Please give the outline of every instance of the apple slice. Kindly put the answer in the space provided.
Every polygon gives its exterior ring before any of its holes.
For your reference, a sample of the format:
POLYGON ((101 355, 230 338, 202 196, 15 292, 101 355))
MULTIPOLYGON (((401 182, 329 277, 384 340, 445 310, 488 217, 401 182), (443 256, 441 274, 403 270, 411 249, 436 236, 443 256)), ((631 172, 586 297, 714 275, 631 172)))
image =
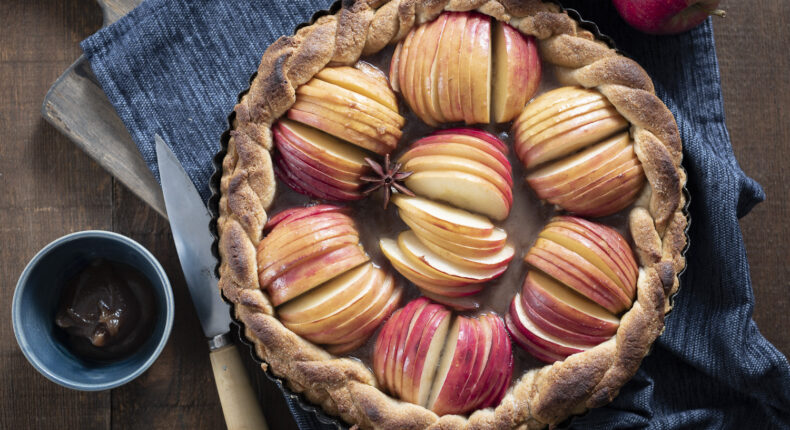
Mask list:
POLYGON ((302 102, 309 103, 342 114, 349 121, 355 122, 355 128, 371 137, 385 141, 389 143, 400 138, 403 135, 400 128, 404 122, 387 115, 387 108, 379 105, 374 107, 370 106, 366 106, 352 100, 345 100, 339 97, 329 97, 313 89, 307 94, 298 94, 297 104, 294 107, 301 110, 308 110, 299 106, 302 102), (377 135, 370 136, 369 129, 362 129, 363 125, 377 130, 377 135), (321 95, 310 95, 316 92, 321 95))
POLYGON ((438 415, 455 412, 453 407, 448 404, 448 398, 461 390, 465 381, 464 375, 468 374, 471 369, 470 359, 474 351, 474 338, 468 318, 457 316, 448 333, 440 362, 427 404, 427 408, 433 411, 438 415))
POLYGON ((622 167, 622 171, 611 173, 614 175, 601 183, 585 192, 574 195, 567 200, 562 201, 562 206, 571 212, 592 217, 610 215, 632 203, 638 193, 644 185, 645 177, 642 166, 636 160, 628 167, 622 167))
POLYGON ((281 130, 279 126, 272 127, 275 143, 277 149, 280 153, 287 152, 312 168, 336 179, 337 180, 352 183, 359 183, 361 174, 358 172, 349 171, 343 166, 334 164, 329 160, 325 159, 321 160, 317 158, 315 154, 307 153, 302 147, 290 141, 281 130))
POLYGON ((470 59, 470 80, 473 104, 473 110, 474 122, 479 123, 490 123, 492 63, 491 54, 491 26, 489 17, 480 15, 479 18, 480 21, 475 30, 474 47, 473 53, 470 59))
POLYGON ((435 224, 431 224, 423 220, 419 219, 404 211, 400 211, 399 214, 401 218, 406 224, 412 228, 421 240, 429 240, 433 243, 457 254, 472 257, 485 257, 499 252, 506 243, 507 235, 505 231, 497 227, 487 237, 477 237, 461 234, 443 229, 435 224))
POLYGON ((515 327, 519 330, 521 334, 534 344, 554 354, 564 357, 590 349, 590 346, 578 344, 559 338, 548 333, 539 328, 529 317, 523 308, 522 301, 518 293, 511 303, 509 312, 515 327))
POLYGON ((540 272, 532 270, 528 273, 521 291, 524 309, 531 308, 549 322, 553 324, 582 335, 607 338, 615 334, 619 326, 619 319, 598 305, 548 276, 540 272))
POLYGON ((281 223, 284 225, 303 218, 329 212, 335 212, 344 213, 344 208, 333 205, 315 205, 302 208, 293 208, 284 210, 269 218, 263 230, 269 231, 281 223))
POLYGON ((408 50, 403 50, 407 56, 403 57, 401 61, 404 69, 400 74, 402 80, 401 85, 402 93, 406 102, 412 110, 418 117, 422 118, 426 115, 420 107, 421 95, 419 94, 420 90, 419 72, 420 72, 418 59, 421 54, 421 45, 423 42, 423 37, 427 27, 426 25, 421 25, 412 31, 413 36, 408 50))
POLYGON ((598 108, 609 106, 608 100, 599 92, 593 89, 586 89, 576 86, 567 86, 554 89, 542 94, 531 101, 519 116, 513 125, 513 130, 525 130, 552 117, 562 115, 570 111, 576 112, 574 115, 561 117, 566 119, 570 117, 578 115, 578 111, 574 111, 579 107, 592 104, 598 108))
POLYGON ((511 344, 505 325, 501 317, 495 314, 488 314, 481 316, 481 320, 486 320, 492 332, 492 347, 489 360, 490 364, 486 366, 491 369, 488 373, 484 374, 481 381, 490 386, 480 393, 479 401, 475 409, 497 406, 502 400, 511 381, 514 362, 511 344))
POLYGON ((392 338, 396 347, 388 349, 387 370, 386 376, 389 381, 389 385, 392 391, 396 395, 400 395, 402 380, 400 376, 403 365, 403 357, 404 347, 407 341, 409 333, 414 327, 413 323, 414 315, 430 304, 429 300, 423 300, 417 299, 407 304, 404 309, 403 313, 397 322, 395 333, 392 338))
POLYGON ((273 262, 266 268, 259 273, 259 281, 261 286, 268 286, 272 281, 293 268, 311 259, 349 245, 355 245, 359 243, 359 237, 354 230, 351 234, 341 235, 315 242, 311 242, 306 246, 297 250, 280 260, 273 262))
POLYGON ((333 321, 327 320, 329 325, 325 326, 322 332, 316 333, 308 337, 311 341, 326 344, 345 344, 353 341, 360 337, 367 338, 374 332, 378 324, 375 319, 384 307, 393 299, 395 294, 400 288, 395 285, 394 278, 383 273, 373 277, 372 288, 365 300, 359 302, 360 306, 356 308, 348 308, 333 321))
POLYGON ((404 255, 415 265, 434 276, 444 279, 463 281, 470 283, 481 283, 495 278, 501 275, 506 270, 506 266, 500 267, 493 269, 475 269, 458 265, 444 259, 432 251, 423 244, 412 231, 403 231, 398 238, 398 244, 404 255))
POLYGON ((364 149, 383 155, 389 152, 395 146, 396 138, 388 141, 379 140, 374 137, 377 133, 375 128, 351 119, 329 108, 298 100, 287 113, 289 119, 314 127, 364 149))
POLYGON ((322 310, 320 315, 315 318, 310 318, 299 321, 289 321, 281 320, 285 326, 295 333, 315 343, 324 343, 332 339, 332 336, 327 336, 327 332, 333 329, 339 324, 357 315, 372 303, 377 293, 377 285, 384 276, 378 271, 372 270, 365 273, 364 277, 359 279, 345 302, 336 308, 322 310))
POLYGON ((425 37, 423 47, 424 53, 422 57, 421 85, 425 108, 427 113, 435 124, 448 121, 442 114, 439 101, 438 90, 436 84, 438 48, 446 27, 448 16, 447 14, 442 14, 429 24, 430 29, 430 36, 425 37))
MULTIPOLYGON (((366 341, 369 336, 373 334, 378 327, 397 307, 403 295, 403 287, 395 287, 386 302, 382 305, 373 309, 378 309, 378 313, 368 320, 368 322, 355 328, 341 338, 348 341, 348 343, 338 345, 337 351, 352 346, 355 339, 363 339, 366 341)), ((344 349, 341 353, 349 351, 352 349, 344 349)))
POLYGON ((458 171, 474 175, 490 182, 504 195, 512 200, 512 190, 506 180, 495 171, 478 162, 464 158, 451 156, 438 155, 434 156, 425 156, 412 159, 403 166, 403 170, 418 173, 424 171, 458 171))
POLYGON ((563 340, 577 344, 591 347, 608 340, 612 336, 604 336, 590 335, 574 331, 562 325, 555 324, 542 314, 546 307, 531 307, 532 300, 527 300, 522 294, 521 306, 525 313, 536 326, 545 332, 563 340))
POLYGON ((281 306, 277 311, 279 319, 284 322, 296 322, 310 320, 316 320, 328 316, 327 313, 340 308, 344 305, 349 303, 359 290, 369 273, 373 268, 372 264, 363 264, 333 279, 319 287, 281 306))
POLYGON ((638 267, 632 250, 625 239, 616 231, 610 227, 588 221, 582 218, 569 216, 554 217, 557 223, 562 223, 563 227, 571 229, 598 243, 607 250, 607 253, 616 257, 620 271, 628 280, 627 285, 636 285, 636 281, 638 273, 638 267))
MULTIPOLYGON (((347 113, 346 111, 356 111, 364 113, 379 120, 377 122, 391 124, 397 128, 404 126, 406 121, 398 112, 397 109, 393 110, 382 104, 362 94, 350 91, 340 86, 331 84, 319 79, 313 79, 306 84, 297 88, 297 101, 301 100, 301 96, 309 96, 315 99, 320 100, 327 106, 333 105, 340 109, 339 113, 347 113)), ((389 88, 384 85, 377 85, 382 89, 389 91, 389 88)), ((377 123, 368 123, 371 125, 380 125, 377 123)))
POLYGON ((335 201, 347 201, 358 200, 364 197, 363 193, 356 191, 352 191, 337 187, 314 176, 303 166, 290 160, 281 152, 277 155, 279 168, 283 169, 287 169, 291 177, 298 181, 302 189, 309 190, 307 194, 317 198, 335 201))
POLYGON ((458 89, 463 115, 463 119, 467 125, 474 123, 474 109, 473 105, 474 101, 471 90, 472 78, 472 73, 471 69, 477 66, 470 64, 475 50, 474 46, 476 33, 476 27, 480 24, 481 20, 478 15, 471 12, 467 19, 463 36, 458 56, 459 64, 459 82, 458 89))
POLYGON ((425 364, 417 361, 417 355, 419 351, 419 347, 425 335, 425 331, 431 329, 430 324, 436 315, 445 311, 442 306, 428 302, 427 305, 417 310, 412 318, 406 338, 402 346, 399 350, 400 356, 395 358, 403 365, 396 368, 396 383, 398 396, 403 400, 414 403, 416 399, 414 383, 414 374, 419 372, 418 367, 425 364))
POLYGON ((505 155, 487 143, 475 138, 463 135, 437 135, 423 138, 413 143, 411 149, 400 157, 399 161, 405 163, 412 159, 425 156, 437 155, 454 156, 476 161, 490 168, 498 173, 512 186, 512 169, 505 155))
POLYGON ((279 152, 287 165, 291 168, 299 171, 298 176, 305 174, 329 186, 338 190, 353 193, 361 188, 361 183, 358 177, 351 181, 345 180, 340 178, 341 175, 336 175, 334 171, 330 172, 323 171, 314 167, 309 162, 305 161, 304 155, 293 147, 288 145, 278 145, 279 152))
POLYGON ((324 81, 344 88, 352 92, 357 93, 376 101, 394 112, 398 112, 397 100, 395 96, 389 88, 362 71, 352 67, 342 66, 344 67, 325 67, 314 76, 324 81))
POLYGON ((281 223, 268 234, 258 245, 257 249, 259 270, 263 270, 273 262, 277 261, 304 245, 300 241, 306 236, 312 236, 308 241, 317 241, 342 234, 346 234, 355 230, 352 219, 343 213, 335 212, 327 212, 288 222, 281 223))
POLYGON ((402 51, 403 47, 403 43, 401 42, 397 44, 390 61, 389 74, 389 78, 390 84, 392 88, 395 92, 400 92, 399 83, 399 78, 400 58, 402 51))
POLYGON ((622 289, 602 272, 578 254, 560 245, 540 237, 529 251, 525 260, 530 264, 546 273, 607 309, 611 312, 616 314, 631 306, 632 300, 622 289))
POLYGON ((432 384, 439 362, 443 345, 444 347, 452 317, 451 313, 445 310, 436 313, 423 331, 415 358, 415 372, 412 374, 411 383, 407 382, 404 389, 411 389, 409 397, 413 399, 413 403, 420 405, 426 405, 431 391, 432 384))
POLYGON ((434 84, 438 98, 438 105, 443 118, 448 122, 455 122, 463 119, 463 114, 461 110, 458 88, 459 73, 458 68, 458 56, 468 13, 462 12, 446 13, 447 19, 437 52, 435 62, 434 84))
POLYGON ((546 363, 550 364, 559 361, 563 361, 565 357, 541 347, 534 343, 523 334, 513 321, 513 319, 508 313, 506 316, 506 327, 512 338, 520 347, 536 358, 546 363))
POLYGON ((485 322, 478 318, 470 318, 470 323, 474 330, 476 342, 476 347, 473 358, 473 365, 467 377, 463 387, 454 397, 454 403, 465 408, 473 408, 478 402, 478 398, 485 388, 483 384, 479 384, 481 378, 486 371, 488 366, 495 368, 497 364, 490 365, 488 361, 492 345, 492 332, 487 321, 485 322))
POLYGON ((621 289, 628 290, 626 286, 627 279, 621 278, 620 274, 615 272, 618 267, 611 255, 597 243, 574 231, 555 224, 551 222, 539 233, 539 237, 545 238, 562 246, 580 255, 594 265, 616 283, 621 289))
POLYGON ((476 176, 461 172, 453 171, 432 171, 415 173, 405 180, 405 185, 416 194, 430 198, 445 201, 463 209, 479 213, 500 221, 506 219, 509 214, 512 202, 491 183, 476 176))
POLYGON ((353 173, 362 174, 368 171, 369 167, 364 159, 367 155, 361 150, 334 137, 317 130, 289 120, 280 119, 276 125, 287 139, 305 153, 310 154, 315 160, 323 160, 328 163, 353 173))
POLYGON ((474 128, 464 127, 462 128, 454 128, 438 130, 434 131, 430 136, 445 135, 455 136, 456 135, 463 135, 472 137, 481 140, 490 144, 490 146, 494 147, 503 154, 508 154, 509 149, 505 143, 493 134, 484 130, 474 128))
MULTIPOLYGON (((623 133, 613 137, 556 162, 535 170, 527 176, 527 182, 543 199, 557 195, 561 195, 585 185, 598 177, 594 175, 605 173, 620 162, 610 165, 610 160, 618 160, 618 155, 628 148, 631 143, 627 133, 623 133), (590 175, 593 179, 587 179, 590 175)), ((628 159, 624 157, 621 161, 628 159)))
POLYGON ((420 290, 422 295, 436 302, 447 306, 452 309, 460 311, 469 311, 478 309, 480 305, 478 300, 472 297, 467 296, 459 297, 450 297, 435 293, 421 288, 420 290))
POLYGON ((428 286, 433 289, 439 287, 456 289, 454 288, 465 286, 468 282, 461 280, 441 278, 435 278, 433 272, 424 270, 422 266, 415 265, 403 252, 399 247, 396 241, 388 238, 382 238, 379 243, 382 251, 385 256, 391 263, 395 269, 405 277, 414 283, 419 286, 428 286))
POLYGON ((475 237, 488 237, 494 230, 494 225, 485 217, 477 215, 420 197, 409 197, 401 194, 397 194, 392 197, 393 203, 401 210, 418 219, 452 232, 475 237))
POLYGON ((429 240, 423 240, 417 236, 420 240, 427 248, 448 261, 458 265, 478 269, 495 269, 507 266, 514 256, 515 252, 515 248, 511 244, 506 244, 500 251, 495 254, 487 256, 470 257, 454 253, 442 247, 435 244, 429 240))
POLYGON ((530 142, 534 142, 528 151, 519 153, 528 169, 569 154, 607 137, 628 127, 628 123, 613 107, 598 110, 572 118, 535 135, 530 138, 530 142))
POLYGON ((277 306, 299 295, 312 289, 330 279, 365 262, 369 259, 360 245, 350 245, 316 257, 290 270, 269 284, 268 289, 273 304, 277 306))
POLYGON ((444 297, 443 301, 435 300, 438 302, 461 303, 473 300, 470 296, 472 296, 480 292, 484 288, 484 284, 465 284, 458 286, 444 286, 439 284, 435 284, 430 281, 425 283, 412 281, 419 288, 421 292, 428 293, 438 296, 444 297))
POLYGON ((522 35, 519 31, 505 23, 499 21, 495 21, 493 45, 496 77, 494 84, 493 113, 495 122, 500 123, 510 121, 520 114, 526 104, 534 95, 539 85, 542 72, 536 44, 534 37, 522 35))

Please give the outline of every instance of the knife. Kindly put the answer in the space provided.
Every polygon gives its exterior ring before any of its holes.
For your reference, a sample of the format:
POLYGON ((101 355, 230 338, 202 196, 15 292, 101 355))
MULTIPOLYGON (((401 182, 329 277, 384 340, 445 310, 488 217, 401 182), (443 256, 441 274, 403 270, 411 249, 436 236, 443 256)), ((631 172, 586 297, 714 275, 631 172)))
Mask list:
POLYGON ((208 340, 210 360, 226 424, 229 430, 244 429, 268 430, 259 404, 229 332, 231 320, 228 304, 224 302, 218 289, 218 280, 215 274, 216 259, 211 251, 214 240, 209 230, 210 215, 195 187, 175 155, 159 135, 155 135, 156 152, 165 204, 177 252, 190 294, 204 333, 208 340))

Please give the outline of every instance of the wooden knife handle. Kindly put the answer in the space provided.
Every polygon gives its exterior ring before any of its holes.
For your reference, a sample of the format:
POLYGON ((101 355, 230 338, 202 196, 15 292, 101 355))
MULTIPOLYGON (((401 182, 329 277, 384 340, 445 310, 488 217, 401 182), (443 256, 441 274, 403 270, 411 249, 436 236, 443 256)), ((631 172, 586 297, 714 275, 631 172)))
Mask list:
POLYGON ((236 345, 230 344, 209 352, 215 381, 228 430, 268 430, 260 405, 250 383, 249 378, 240 358, 236 345))

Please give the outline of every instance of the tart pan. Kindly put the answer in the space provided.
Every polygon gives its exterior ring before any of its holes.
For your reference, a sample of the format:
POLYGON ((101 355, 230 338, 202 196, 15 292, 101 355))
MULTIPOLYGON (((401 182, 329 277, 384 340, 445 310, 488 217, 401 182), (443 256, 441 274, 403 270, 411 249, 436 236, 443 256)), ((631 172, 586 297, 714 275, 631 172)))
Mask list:
MULTIPOLYGON (((243 335, 245 328, 244 324, 235 317, 233 305, 223 294, 223 299, 231 306, 230 311, 232 320, 239 330, 241 341, 246 345, 253 360, 262 367, 260 371, 280 389, 286 399, 294 403, 305 412, 313 415, 321 424, 341 430, 349 428, 347 424, 335 417, 329 415, 319 406, 314 405, 306 400, 303 395, 293 392, 287 385, 286 381, 274 375, 263 360, 258 357, 255 351, 254 344, 243 335)), ((222 174, 222 163, 227 151, 233 122, 235 118, 235 111, 227 117, 227 127, 220 137, 220 148, 212 160, 214 171, 210 179, 209 185, 211 193, 208 203, 208 208, 212 218, 209 225, 210 231, 214 238, 212 246, 212 253, 217 259, 215 273, 219 277, 220 258, 218 249, 219 237, 217 226, 219 215, 220 185, 222 174)), ((591 21, 584 20, 576 9, 565 8, 556 1, 550 0, 546 2, 555 3, 584 29, 589 31, 599 40, 604 41, 610 48, 627 57, 631 57, 616 47, 612 38, 601 33, 597 25, 591 21)), ((342 4, 342 0, 335 0, 328 9, 320 10, 314 13, 309 21, 300 24, 295 27, 293 34, 302 28, 312 24, 321 17, 333 14, 340 10, 342 4)), ((685 203, 683 211, 687 219, 687 223, 685 231, 686 245, 681 254, 684 258, 690 245, 688 232, 691 224, 689 208, 690 202, 690 195, 685 183, 682 190, 685 197, 685 203)), ((560 428, 567 428, 576 417, 586 415, 590 410, 586 410, 582 415, 572 416, 556 427, 560 428)), ((249 86, 237 95, 237 103, 250 90, 249 86)), ((250 85, 257 75, 257 71, 252 73, 249 80, 250 85)), ((686 270, 685 266, 677 275, 679 279, 686 270)), ((670 305, 674 303, 675 292, 669 299, 670 305)))

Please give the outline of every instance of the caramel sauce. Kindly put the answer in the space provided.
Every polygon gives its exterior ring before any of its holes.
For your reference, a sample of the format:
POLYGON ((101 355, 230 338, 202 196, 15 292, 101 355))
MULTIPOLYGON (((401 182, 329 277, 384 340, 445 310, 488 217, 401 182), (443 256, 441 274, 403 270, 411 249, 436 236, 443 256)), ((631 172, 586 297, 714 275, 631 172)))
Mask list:
POLYGON ((126 264, 99 259, 90 262, 80 271, 66 282, 55 319, 60 338, 70 351, 84 360, 103 362, 118 360, 129 356, 139 349, 152 333, 157 313, 151 283, 140 271, 126 264))
MULTIPOLYGON (((487 283, 483 291, 475 296, 481 306, 478 310, 460 313, 472 316, 484 313, 493 312, 504 318, 515 294, 520 292, 524 279, 529 268, 524 261, 524 257, 534 243, 539 233, 552 217, 560 213, 555 206, 540 200, 525 180, 526 170, 513 151, 513 138, 510 132, 511 122, 500 124, 477 124, 469 126, 462 123, 447 123, 435 128, 427 125, 413 113, 399 94, 399 113, 407 119, 397 148, 391 155, 392 160, 396 160, 409 149, 411 143, 439 129, 466 127, 485 130, 494 134, 509 147, 508 159, 512 167, 513 183, 513 204, 508 218, 501 222, 492 221, 507 232, 509 241, 516 249, 515 256, 502 276, 487 283)), ((392 204, 384 211, 382 193, 376 193, 362 200, 350 202, 326 202, 297 193, 278 180, 277 193, 269 213, 273 215, 287 208, 309 206, 320 203, 328 203, 351 208, 350 215, 355 221, 360 234, 360 240, 375 265, 391 269, 405 288, 400 307, 420 296, 418 288, 392 268, 380 249, 378 242, 380 238, 396 238, 399 233, 409 228, 398 216, 396 207, 392 204)), ((514 364, 513 379, 518 379, 528 370, 546 365, 513 343, 514 364)), ((348 354, 349 358, 357 359, 372 369, 372 352, 378 333, 378 329, 363 346, 348 354)), ((617 214, 594 220, 613 227, 630 241, 627 229, 628 208, 617 214)), ((555 78, 554 66, 543 64, 541 83, 534 97, 561 86, 555 78)), ((388 74, 390 60, 394 47, 388 47, 377 54, 362 59, 388 74)))

